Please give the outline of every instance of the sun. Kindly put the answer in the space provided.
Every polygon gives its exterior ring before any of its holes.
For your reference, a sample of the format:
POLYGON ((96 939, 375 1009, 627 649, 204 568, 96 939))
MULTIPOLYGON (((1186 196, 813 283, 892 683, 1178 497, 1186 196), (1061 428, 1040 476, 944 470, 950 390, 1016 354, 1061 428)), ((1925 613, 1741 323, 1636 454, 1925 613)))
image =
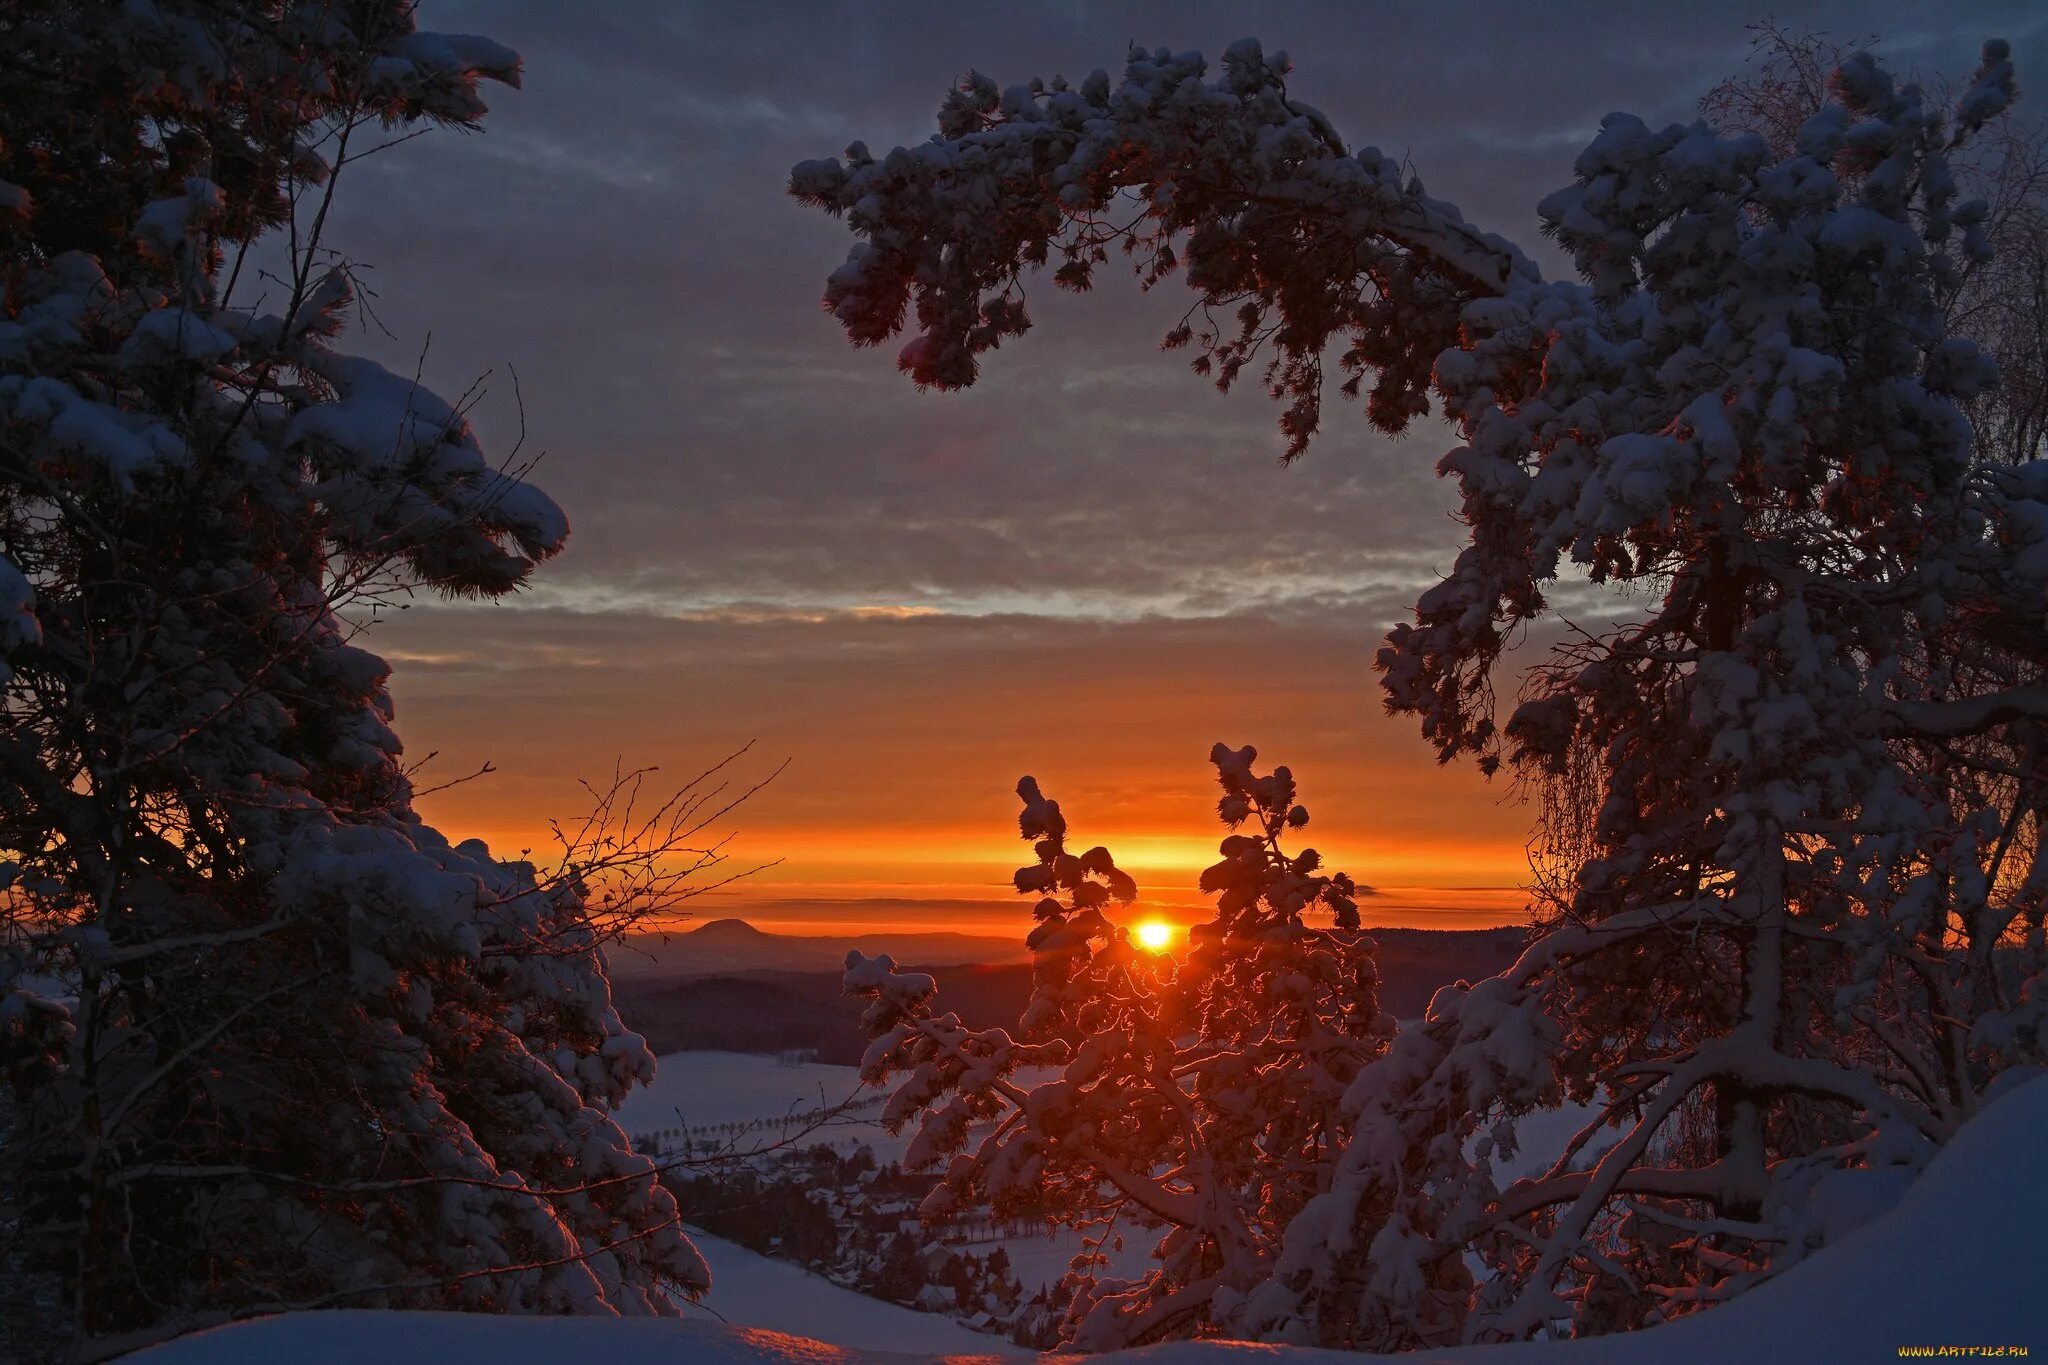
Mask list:
POLYGON ((1150 952, 1163 953, 1170 947, 1175 935, 1175 926, 1163 920, 1151 919, 1135 925, 1134 935, 1138 945, 1150 952))

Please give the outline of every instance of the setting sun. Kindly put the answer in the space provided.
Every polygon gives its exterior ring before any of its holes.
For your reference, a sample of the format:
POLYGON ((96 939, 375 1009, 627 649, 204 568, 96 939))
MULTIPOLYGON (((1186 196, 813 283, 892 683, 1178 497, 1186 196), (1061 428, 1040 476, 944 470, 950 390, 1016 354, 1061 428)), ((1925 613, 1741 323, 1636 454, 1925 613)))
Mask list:
POLYGON ((1154 919, 1143 922, 1134 927, 1134 936, 1138 945, 1150 952, 1164 953, 1173 941, 1176 931, 1173 925, 1163 920, 1154 919))

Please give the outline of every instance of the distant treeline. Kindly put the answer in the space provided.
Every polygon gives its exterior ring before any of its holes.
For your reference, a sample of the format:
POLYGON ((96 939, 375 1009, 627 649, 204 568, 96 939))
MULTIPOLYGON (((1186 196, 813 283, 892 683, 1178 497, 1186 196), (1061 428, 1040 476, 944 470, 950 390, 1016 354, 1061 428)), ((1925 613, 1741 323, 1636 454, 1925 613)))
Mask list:
MULTIPOLYGON (((696 1050, 772 1053, 791 1048, 816 1048, 819 1063, 857 1065, 864 1046, 858 1020, 862 1004, 841 994, 839 972, 751 972, 670 980, 640 977, 615 981, 616 1002, 628 1026, 644 1035, 657 1053, 696 1050)), ((1402 1020, 1420 1017, 1433 993, 1443 985, 1490 976, 1511 963, 1525 938, 1522 929, 1470 930, 1374 929, 1383 981, 1383 1008, 1402 1020)), ((937 968, 941 1008, 955 1011, 972 1027, 1014 1024, 1029 995, 1029 967, 1021 964, 937 968)))

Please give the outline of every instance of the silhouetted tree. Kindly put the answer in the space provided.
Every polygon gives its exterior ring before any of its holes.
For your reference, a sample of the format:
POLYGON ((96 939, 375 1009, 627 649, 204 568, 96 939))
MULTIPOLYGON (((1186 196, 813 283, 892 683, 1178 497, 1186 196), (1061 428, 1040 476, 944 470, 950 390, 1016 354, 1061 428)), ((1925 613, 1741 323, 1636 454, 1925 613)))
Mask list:
POLYGON ((1216 1302, 1249 1289, 1271 1265, 1290 1220, 1323 1195, 1349 1130, 1340 1097, 1362 1068, 1382 1053, 1394 1022, 1380 1011, 1371 940, 1357 931, 1356 886, 1346 874, 1323 872, 1317 851, 1282 847, 1310 821, 1288 768, 1254 772, 1255 750, 1215 745, 1211 758, 1223 791, 1218 813, 1231 831, 1200 885, 1217 898, 1214 918, 1192 927, 1184 963, 1142 951, 1111 915, 1135 899, 1136 885, 1102 846, 1070 853, 1065 816, 1030 777, 1019 783, 1021 835, 1034 841, 1035 862, 1014 874, 1017 891, 1036 897, 1032 994, 1016 1030, 965 1028, 954 1014, 937 1012, 931 975, 896 971, 890 959, 849 955, 847 990, 870 998, 864 1078, 878 1083, 900 1075, 883 1121, 920 1125, 905 1158, 912 1166, 944 1165, 945 1177, 920 1210, 929 1219, 986 1199, 999 1217, 1033 1209, 1092 1238, 1070 1277, 1073 1343, 1088 1349, 1217 1326, 1216 1302), (1126 1227, 1156 1229, 1158 1268, 1130 1282, 1102 1275, 1103 1247, 1126 1227), (1061 1064, 1060 1079, 1027 1092, 1018 1068, 1061 1064), (971 1129, 982 1122, 994 1130, 970 1146, 971 1129))
POLYGON ((5 1311, 6 1354, 97 1354, 237 1314, 336 1304, 665 1314, 708 1282, 671 1201, 607 1114, 654 1063, 613 1011, 597 945, 668 885, 689 802, 647 818, 603 803, 552 871, 449 840, 415 814, 382 660, 354 644, 351 621, 395 593, 502 596, 562 547, 569 526, 552 500, 483 452, 459 404, 334 345, 357 297, 349 266, 323 236, 337 191, 353 162, 431 125, 477 125, 482 82, 518 83, 518 56, 488 39, 418 31, 405 0, 176 0, 122 6, 59 0, 0 6, 0 967, 0 1275, 48 1277, 9 1303, 47 1305, 48 1319, 5 1311))

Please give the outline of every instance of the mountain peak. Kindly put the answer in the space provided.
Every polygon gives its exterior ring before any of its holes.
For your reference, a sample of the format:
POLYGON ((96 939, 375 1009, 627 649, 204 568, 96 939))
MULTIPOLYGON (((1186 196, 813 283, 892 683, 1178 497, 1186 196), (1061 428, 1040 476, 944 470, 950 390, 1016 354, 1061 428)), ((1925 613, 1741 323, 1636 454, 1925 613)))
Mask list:
POLYGON ((722 918, 708 921, 689 931, 686 936, 694 939, 720 941, 758 940, 770 936, 743 919, 735 918, 722 918))

